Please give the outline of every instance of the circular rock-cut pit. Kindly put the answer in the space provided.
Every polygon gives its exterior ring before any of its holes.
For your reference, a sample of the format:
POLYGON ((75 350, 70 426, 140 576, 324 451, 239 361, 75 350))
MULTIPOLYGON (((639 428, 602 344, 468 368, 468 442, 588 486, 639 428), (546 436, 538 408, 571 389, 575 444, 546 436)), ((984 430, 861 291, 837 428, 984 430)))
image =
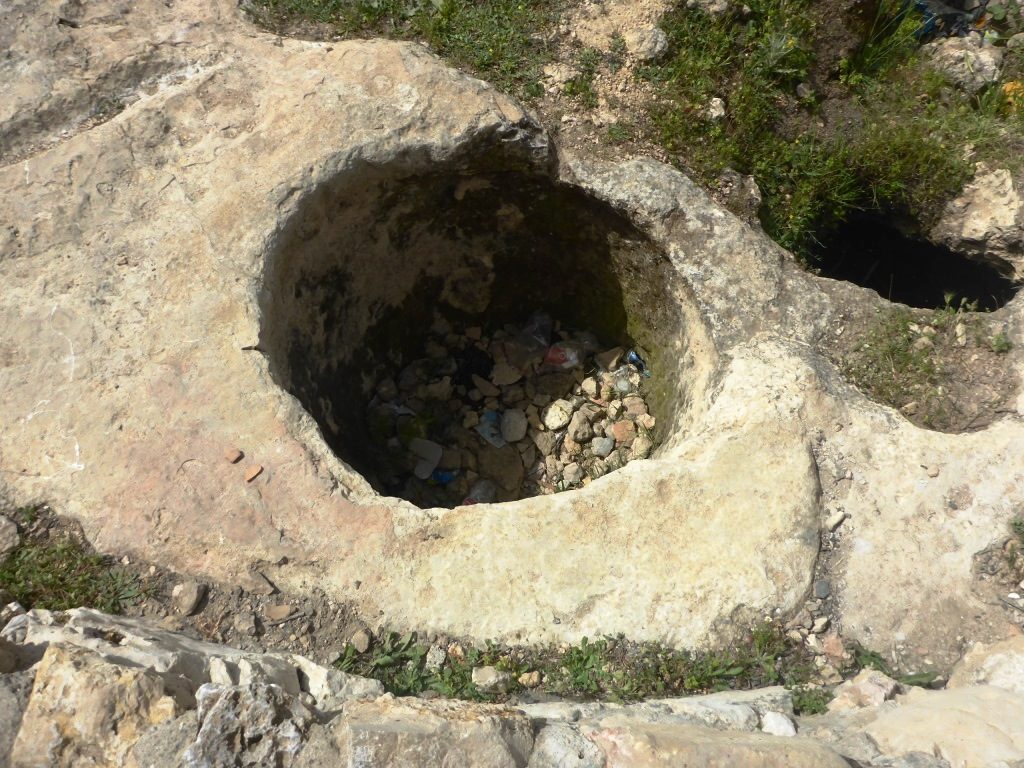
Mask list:
POLYGON ((398 496, 424 508, 516 499, 580 487, 636 458, 644 458, 685 419, 684 322, 667 257, 619 212, 572 186, 539 173, 508 171, 470 174, 442 170, 412 176, 400 169, 367 168, 336 178, 304 202, 278 240, 264 283, 261 347, 268 353, 274 377, 314 416, 329 447, 383 496, 398 496))

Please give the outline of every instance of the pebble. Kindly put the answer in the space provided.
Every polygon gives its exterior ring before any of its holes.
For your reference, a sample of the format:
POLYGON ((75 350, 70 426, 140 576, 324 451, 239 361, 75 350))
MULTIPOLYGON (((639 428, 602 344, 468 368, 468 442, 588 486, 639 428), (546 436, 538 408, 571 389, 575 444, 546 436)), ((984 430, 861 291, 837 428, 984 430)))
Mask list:
POLYGON ((772 711, 764 713, 761 718, 761 730, 765 733, 772 735, 783 737, 791 737, 796 736, 797 731, 793 722, 788 716, 783 713, 772 711))
POLYGON ((494 368, 491 375, 491 380, 495 385, 499 387, 513 384, 521 380, 523 374, 521 370, 507 363, 497 363, 494 368))
MULTIPOLYGON (((471 379, 478 393, 484 397, 496 397, 500 395, 500 389, 489 381, 476 374, 472 374, 471 379)), ((470 396, 473 396, 471 391, 470 396)))
POLYGON ((288 604, 277 604, 273 605, 269 605, 264 608, 264 616, 271 621, 280 621, 289 617, 293 611, 292 607, 288 604))
POLYGON ((928 477, 932 478, 936 478, 940 473, 939 467, 934 466, 930 466, 926 469, 928 477))
POLYGON ((653 447, 653 441, 645 435, 640 435, 633 440, 631 455, 631 459, 644 459, 648 457, 653 447))
POLYGON ((172 591, 172 605, 177 613, 184 616, 192 615, 196 610, 206 591, 206 586, 192 579, 175 585, 172 591))
POLYGON ((576 485, 582 480, 583 472, 579 464, 575 462, 571 462, 564 467, 563 472, 563 479, 566 486, 572 486, 576 485))
POLYGON ((567 433, 572 440, 578 443, 582 443, 590 441, 593 436, 593 431, 589 421, 585 412, 581 410, 573 414, 569 422, 567 433))
POLYGON ((491 332, 477 325, 459 332, 448 322, 435 322, 424 345, 424 356, 413 360, 377 383, 367 411, 370 436, 382 461, 381 480, 393 493, 423 506, 449 506, 510 500, 582 486, 636 458, 647 457, 654 448, 653 430, 655 423, 642 393, 643 380, 635 365, 624 363, 625 350, 619 347, 591 356, 597 345, 595 335, 558 326, 549 316, 535 316, 519 328, 509 325, 491 332))
POLYGON ((816 599, 824 599, 829 596, 831 589, 830 582, 825 579, 815 580, 813 587, 813 594, 816 599))
POLYGON ((244 476, 246 482, 251 482, 257 478, 262 473, 264 468, 260 465, 251 465, 246 471, 244 476))
POLYGON ((256 632, 256 626, 255 617, 252 611, 243 610, 236 614, 233 621, 233 626, 236 633, 245 636, 255 636, 256 632))
POLYGON ((349 644, 360 654, 366 653, 369 649, 372 643, 372 634, 365 628, 361 628, 353 633, 349 640, 349 644))
POLYGON ((829 616, 822 616, 815 619, 811 631, 814 634, 820 634, 828 628, 830 621, 829 616))
POLYGON ((501 431, 502 437, 506 442, 513 443, 520 441, 526 436, 528 425, 528 421, 525 412, 517 408, 513 408, 505 411, 502 416, 501 425, 501 431))
POLYGON ((547 406, 542 413, 542 418, 545 428, 552 430, 560 430, 568 425, 572 416, 572 405, 565 400, 559 399, 547 406))
POLYGON ((494 666, 485 666, 472 668, 471 678, 474 685, 482 692, 495 692, 504 690, 511 676, 506 672, 497 670, 494 666))
POLYGON ((225 460, 232 464, 238 463, 244 456, 244 452, 236 448, 232 448, 225 451, 224 456, 225 460))
POLYGON ((842 510, 838 510, 828 517, 825 523, 827 530, 834 531, 846 520, 846 513, 842 510))
POLYGON ((444 648, 437 644, 432 644, 425 657, 424 663, 427 670, 435 671, 440 669, 443 665, 447 658, 447 653, 444 648))
POLYGON ((614 437, 617 445, 631 445, 636 437, 636 428, 634 423, 629 421, 619 421, 612 425, 612 434, 614 437))
POLYGON ((542 683, 542 677, 540 671, 529 671, 520 675, 517 680, 519 684, 526 688, 536 688, 542 683))

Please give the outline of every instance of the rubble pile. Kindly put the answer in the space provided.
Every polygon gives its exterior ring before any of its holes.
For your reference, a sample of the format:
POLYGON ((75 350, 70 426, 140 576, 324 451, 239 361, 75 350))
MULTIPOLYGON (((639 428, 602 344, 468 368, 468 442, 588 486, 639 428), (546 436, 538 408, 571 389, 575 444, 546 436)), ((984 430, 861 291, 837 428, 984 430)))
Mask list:
POLYGON ((564 328, 544 313, 535 313, 523 327, 508 325, 488 333, 480 325, 458 329, 442 318, 435 319, 424 347, 425 355, 377 382, 367 411, 371 451, 379 491, 407 499, 422 507, 452 507, 467 504, 507 501, 581 487, 634 459, 648 457, 654 447, 655 417, 650 414, 642 389, 649 374, 646 363, 636 351, 618 347, 603 350, 593 333, 564 328))

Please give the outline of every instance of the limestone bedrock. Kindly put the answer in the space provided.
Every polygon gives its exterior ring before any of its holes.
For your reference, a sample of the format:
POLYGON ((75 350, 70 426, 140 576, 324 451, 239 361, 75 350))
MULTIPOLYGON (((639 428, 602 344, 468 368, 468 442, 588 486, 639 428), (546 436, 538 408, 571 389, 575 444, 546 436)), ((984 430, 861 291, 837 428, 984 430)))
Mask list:
MULTIPOLYGON (((1008 521, 1024 499, 1024 433, 1015 412, 977 434, 951 435, 924 431, 848 387, 813 345, 843 312, 883 305, 873 292, 807 275, 781 248, 713 203, 696 185, 669 167, 643 158, 609 165, 561 154, 523 108, 483 83, 447 68, 421 46, 375 41, 316 43, 276 38, 253 29, 230 2, 93 1, 75 27, 57 23, 61 2, 13 2, 0 41, 10 53, 0 71, 0 390, 0 466, 6 493, 17 503, 42 499, 78 519, 101 551, 126 551, 208 579, 238 580, 254 569, 289 590, 316 583, 378 624, 521 641, 568 640, 608 632, 693 646, 721 642, 746 620, 800 609, 812 585, 822 523, 841 506, 847 515, 829 579, 845 633, 877 649, 905 648, 908 657, 952 662, 966 641, 991 641, 1010 629, 997 600, 982 599, 971 572, 974 555, 1006 537, 1008 521), (374 218, 424 210, 424 199, 402 198, 403 188, 456 196, 496 173, 566 189, 627 219, 635 233, 616 230, 614 262, 637 267, 659 299, 645 302, 635 286, 623 291, 629 331, 657 349, 651 363, 661 387, 658 452, 580 490, 505 504, 425 510, 379 495, 329 448, 321 428, 334 416, 328 407, 315 420, 289 391, 297 374, 285 360, 290 339, 266 321, 286 287, 284 243, 315 239, 331 221, 352 221, 351 235, 370 248, 374 218), (224 460, 228 448, 245 452, 241 465, 224 460), (415 185, 425 175, 453 184, 415 185), (837 485, 837 466, 854 478, 837 485), (264 470, 246 483, 248 465, 264 470)), ((331 307, 348 313, 340 365, 359 359, 359 341, 384 311, 402 304, 420 275, 445 277, 448 263, 415 264, 415 250, 375 270, 362 254, 336 235, 337 260, 352 292, 331 307)), ((498 199, 493 231, 512 234, 532 221, 498 199)), ((1020 299, 1002 309, 1014 343, 1006 364, 1020 366, 1020 299)), ((466 249, 470 289, 492 278, 466 249)), ((440 230, 418 231, 412 219, 408 228, 425 246, 440 230)))

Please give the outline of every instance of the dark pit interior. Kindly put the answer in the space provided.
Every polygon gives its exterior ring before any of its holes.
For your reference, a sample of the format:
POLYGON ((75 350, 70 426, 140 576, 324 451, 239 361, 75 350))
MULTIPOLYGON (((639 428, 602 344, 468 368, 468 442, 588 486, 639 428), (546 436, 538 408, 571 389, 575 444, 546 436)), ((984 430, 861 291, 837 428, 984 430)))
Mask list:
POLYGON ((990 265, 906 234, 904 229, 879 212, 864 212, 849 219, 823 240, 815 252, 822 276, 851 282, 872 289, 885 299, 918 308, 939 309, 949 306, 959 307, 962 301, 982 311, 995 310, 1007 303, 1015 293, 1014 283, 990 265))
MULTIPOLYGON (((641 351, 651 374, 642 384, 646 406, 657 422, 656 440, 673 429, 687 400, 681 309, 666 257, 619 212, 579 190, 536 171, 443 169, 414 174, 408 169, 368 166, 341 174, 304 200, 276 241, 263 285, 261 347, 269 357, 272 375, 314 416, 329 447, 382 495, 403 497, 422 507, 459 505, 461 493, 411 491, 396 475, 394 461, 385 456, 374 413, 379 413, 381 381, 400 377, 411 364, 431 357, 431 344, 469 328, 480 328, 484 336, 501 338, 522 328, 538 312, 551 316, 555 343, 558 329, 590 333, 601 350, 616 346, 641 351)), ((469 363, 455 350, 451 383, 468 385, 469 363)), ((499 489, 495 502, 531 494, 499 489)), ((578 388, 581 372, 568 386, 578 388)))

